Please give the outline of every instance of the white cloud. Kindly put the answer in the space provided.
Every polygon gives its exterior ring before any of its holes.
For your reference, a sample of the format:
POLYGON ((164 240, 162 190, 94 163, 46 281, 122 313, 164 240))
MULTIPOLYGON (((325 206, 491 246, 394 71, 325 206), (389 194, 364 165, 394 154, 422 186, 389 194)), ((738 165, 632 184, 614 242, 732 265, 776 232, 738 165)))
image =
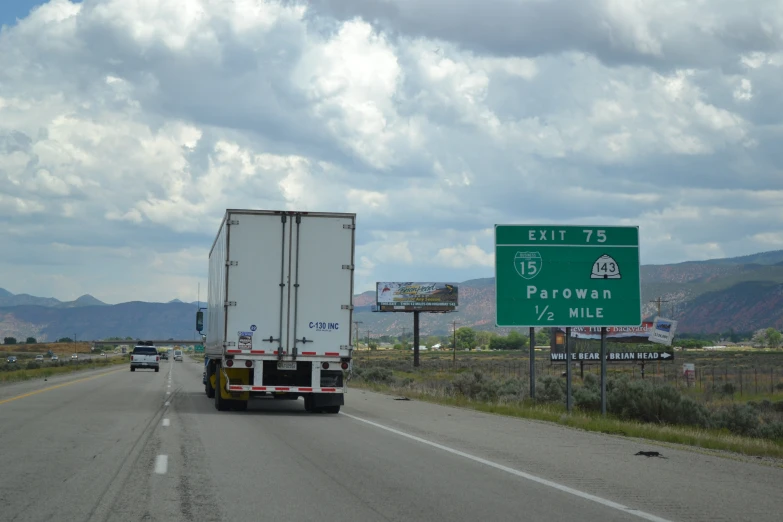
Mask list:
POLYGON ((492 267, 494 264, 494 254, 486 252, 476 245, 460 245, 453 247, 447 247, 439 250, 436 257, 436 261, 443 264, 448 267, 458 268, 473 267, 492 267))
POLYGON ((460 280, 491 275, 493 224, 528 222, 637 224, 641 227, 644 263, 747 253, 775 246, 782 227, 783 156, 779 154, 783 52, 783 22, 774 2, 759 2, 750 7, 722 0, 710 2, 592 0, 580 2, 453 1, 445 11, 440 0, 401 0, 393 13, 377 0, 308 2, 180 0, 165 2, 146 0, 52 0, 0 33, 0 239, 16 254, 0 262, 0 272, 32 293, 92 293, 104 300, 194 298, 195 286, 206 277, 206 254, 225 209, 238 207, 357 212, 357 290, 370 289, 375 280, 460 280), (47 266, 55 249, 60 264, 47 266))

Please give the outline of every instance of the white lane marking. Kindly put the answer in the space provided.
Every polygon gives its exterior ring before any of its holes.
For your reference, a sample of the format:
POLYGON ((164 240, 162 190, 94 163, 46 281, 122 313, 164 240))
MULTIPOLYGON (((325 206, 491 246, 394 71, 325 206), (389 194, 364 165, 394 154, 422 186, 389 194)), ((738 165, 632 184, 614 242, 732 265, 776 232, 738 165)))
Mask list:
POLYGON ((485 465, 531 481, 550 487, 562 492, 571 494, 584 499, 589 500, 610 508, 654 522, 672 522, 666 519, 582 491, 521 471, 443 445, 404 432, 384 425, 342 412, 342 415, 387 431, 436 448, 447 452, 485 465))
POLYGON ((168 459, 167 455, 159 455, 156 457, 155 468, 155 473, 160 474, 166 474, 167 471, 168 459))
POLYGON ((169 391, 167 391, 166 394, 168 395, 172 392, 169 391))
POLYGON ((162 421, 162 425, 163 427, 167 427, 170 426, 170 419, 166 418, 165 417, 162 421))
POLYGON ((165 402, 165 406, 169 406, 170 404, 170 402, 165 402))

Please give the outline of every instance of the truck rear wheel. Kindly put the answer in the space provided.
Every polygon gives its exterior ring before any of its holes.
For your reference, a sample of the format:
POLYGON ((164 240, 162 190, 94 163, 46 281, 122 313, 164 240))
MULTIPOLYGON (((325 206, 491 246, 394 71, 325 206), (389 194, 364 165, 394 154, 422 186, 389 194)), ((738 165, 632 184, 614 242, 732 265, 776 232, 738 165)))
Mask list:
POLYGON ((331 414, 336 414, 340 412, 340 405, 336 405, 334 406, 328 406, 323 408, 323 412, 331 414))
POLYGON ((205 391, 208 398, 215 398, 215 389, 212 385, 211 378, 214 372, 215 365, 211 362, 207 364, 206 371, 206 376, 205 391))
POLYGON ((135 372, 135 367, 131 367, 130 370, 131 372, 135 372))
POLYGON ((232 408, 236 411, 246 411, 248 406, 248 401, 240 400, 232 400, 232 408))
POLYGON ((219 411, 227 411, 229 405, 226 403, 230 401, 228 401, 222 398, 221 387, 222 387, 221 380, 221 376, 220 367, 216 365, 215 370, 215 389, 214 400, 215 408, 219 411))

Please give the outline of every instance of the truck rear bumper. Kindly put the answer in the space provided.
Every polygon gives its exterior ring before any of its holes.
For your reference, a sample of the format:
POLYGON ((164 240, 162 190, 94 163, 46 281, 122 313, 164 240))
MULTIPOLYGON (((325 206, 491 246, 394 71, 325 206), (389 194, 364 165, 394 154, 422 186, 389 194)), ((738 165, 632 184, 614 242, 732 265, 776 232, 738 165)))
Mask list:
POLYGON ((263 386, 241 385, 231 385, 229 384, 226 389, 231 392, 272 392, 295 393, 307 394, 312 393, 344 393, 346 392, 345 388, 341 387, 316 388, 310 387, 282 386, 263 386))

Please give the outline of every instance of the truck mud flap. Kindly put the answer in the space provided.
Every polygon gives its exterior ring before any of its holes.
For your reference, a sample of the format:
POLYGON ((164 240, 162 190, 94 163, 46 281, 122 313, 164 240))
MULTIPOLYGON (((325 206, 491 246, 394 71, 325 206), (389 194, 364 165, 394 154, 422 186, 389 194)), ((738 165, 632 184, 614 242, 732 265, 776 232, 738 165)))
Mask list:
POLYGON ((231 368, 221 367, 222 376, 221 383, 222 385, 220 390, 222 399, 233 400, 248 401, 250 395, 248 391, 240 391, 235 388, 233 390, 231 386, 240 386, 244 387, 250 385, 250 370, 246 368, 231 368))

